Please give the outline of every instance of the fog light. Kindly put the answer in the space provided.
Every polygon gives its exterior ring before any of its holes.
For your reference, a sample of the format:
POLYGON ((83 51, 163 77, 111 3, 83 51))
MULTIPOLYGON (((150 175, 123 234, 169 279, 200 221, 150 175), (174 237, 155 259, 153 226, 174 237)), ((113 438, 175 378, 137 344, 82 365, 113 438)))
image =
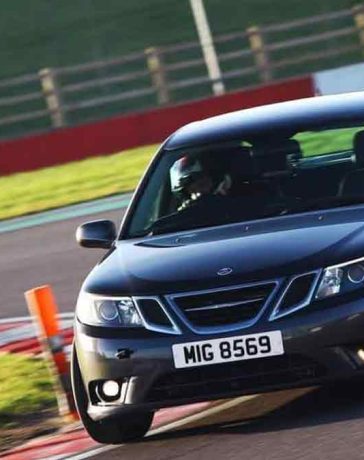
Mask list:
POLYGON ((109 398, 116 398, 119 394, 120 390, 120 386, 117 381, 109 380, 105 381, 102 385, 102 393, 109 398))
POLYGON ((364 349, 361 348, 357 350, 357 353, 358 357, 362 360, 360 361, 364 361, 364 349))

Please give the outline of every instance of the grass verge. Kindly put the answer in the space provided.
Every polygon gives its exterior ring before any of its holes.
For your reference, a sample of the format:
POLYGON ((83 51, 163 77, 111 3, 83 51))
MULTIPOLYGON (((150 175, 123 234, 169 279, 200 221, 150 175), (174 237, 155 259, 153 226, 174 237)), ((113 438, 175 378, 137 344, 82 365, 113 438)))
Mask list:
POLYGON ((156 149, 156 146, 149 146, 129 150, 121 153, 105 156, 87 159, 58 166, 46 168, 32 172, 21 173, 0 178, 0 219, 4 219, 41 211, 115 194, 133 190, 156 149))
POLYGON ((6 450, 15 445, 37 435, 52 431, 61 425, 61 421, 57 416, 57 405, 50 374, 43 360, 22 355, 8 354, 0 354, 0 451, 6 450))

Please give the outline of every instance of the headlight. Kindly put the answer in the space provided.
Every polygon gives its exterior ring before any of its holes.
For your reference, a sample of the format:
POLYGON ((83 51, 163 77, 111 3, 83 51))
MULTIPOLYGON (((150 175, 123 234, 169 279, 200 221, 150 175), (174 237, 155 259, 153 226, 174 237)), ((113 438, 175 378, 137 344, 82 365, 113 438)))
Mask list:
POLYGON ((364 287, 364 258, 332 266, 324 269, 321 281, 316 292, 315 299, 321 299, 326 298, 337 294, 346 293, 362 287, 364 287))
POLYGON ((126 327, 124 328, 140 327, 144 326, 143 322, 135 305, 132 299, 128 297, 113 298, 107 297, 102 297, 84 293, 81 293, 77 302, 76 315, 80 322, 87 325, 111 327, 126 327))

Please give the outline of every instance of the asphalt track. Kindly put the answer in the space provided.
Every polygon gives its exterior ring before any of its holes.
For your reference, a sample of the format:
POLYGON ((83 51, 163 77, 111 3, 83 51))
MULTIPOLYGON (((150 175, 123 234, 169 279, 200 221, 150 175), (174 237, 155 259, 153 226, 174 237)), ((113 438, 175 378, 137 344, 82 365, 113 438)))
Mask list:
POLYGON ((90 458, 99 460, 130 459, 147 460, 154 459, 167 460, 172 459, 185 460, 222 460, 229 459, 252 460, 344 460, 364 458, 364 386, 359 384, 345 384, 319 389, 292 390, 262 395, 234 406, 229 409, 200 419, 161 433, 149 435, 141 442, 124 446, 100 448, 97 452, 69 458, 76 460, 90 458))
MULTIPOLYGON (((105 459, 179 459, 197 460, 238 459, 277 459, 281 460, 302 459, 364 459, 364 383, 342 384, 323 389, 295 390, 262 395, 218 413, 210 414, 163 432, 153 433, 139 443, 115 447, 106 446, 96 451, 70 458, 81 460, 86 458, 105 459)), ((104 251, 79 248, 74 239, 74 233, 78 223, 97 218, 109 218, 119 223, 124 210, 114 210, 7 232, 0 235, 0 286, 1 292, 0 317, 27 315, 23 292, 28 289, 41 284, 51 284, 54 289, 61 311, 72 311, 81 282, 87 272, 101 256, 104 251)))
POLYGON ((105 218, 114 220, 119 225, 125 208, 120 210, 105 211, 97 214, 80 216, 60 221, 7 232, 0 235, 0 290, 1 294, 0 307, 0 318, 28 315, 24 297, 24 291, 40 285, 49 284, 53 287, 60 310, 64 312, 73 310, 80 286, 86 274, 101 257, 104 250, 80 248, 76 243, 74 235, 76 229, 79 224, 88 220, 105 218))

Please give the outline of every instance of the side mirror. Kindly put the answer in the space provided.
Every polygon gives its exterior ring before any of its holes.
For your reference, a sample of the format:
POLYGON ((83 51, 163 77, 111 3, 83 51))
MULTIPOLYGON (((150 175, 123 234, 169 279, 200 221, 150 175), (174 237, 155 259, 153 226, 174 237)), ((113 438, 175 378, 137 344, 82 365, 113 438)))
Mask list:
POLYGON ((97 220, 95 221, 88 222, 79 226, 76 231, 76 239, 79 245, 84 247, 91 248, 103 248, 107 249, 111 247, 112 244, 116 238, 116 230, 115 225, 112 221, 108 220, 97 220))

